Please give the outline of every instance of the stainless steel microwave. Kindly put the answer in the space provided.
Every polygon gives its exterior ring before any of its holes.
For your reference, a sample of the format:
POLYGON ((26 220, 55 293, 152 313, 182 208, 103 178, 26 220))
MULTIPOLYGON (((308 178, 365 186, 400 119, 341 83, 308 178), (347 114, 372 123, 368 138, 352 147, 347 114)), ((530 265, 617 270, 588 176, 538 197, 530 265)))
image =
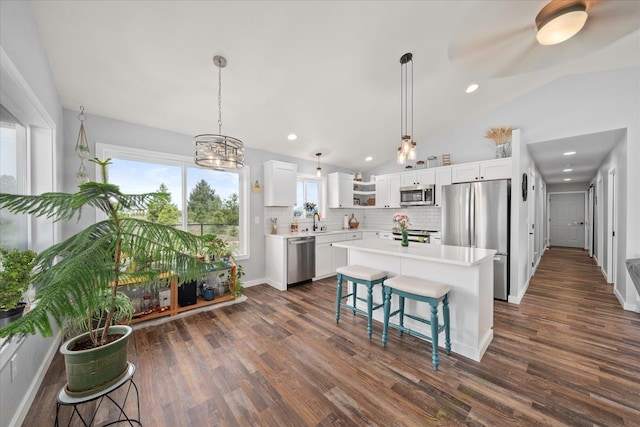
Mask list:
POLYGON ((435 185, 413 185, 409 186, 400 187, 400 205, 403 206, 430 205, 435 205, 435 185))

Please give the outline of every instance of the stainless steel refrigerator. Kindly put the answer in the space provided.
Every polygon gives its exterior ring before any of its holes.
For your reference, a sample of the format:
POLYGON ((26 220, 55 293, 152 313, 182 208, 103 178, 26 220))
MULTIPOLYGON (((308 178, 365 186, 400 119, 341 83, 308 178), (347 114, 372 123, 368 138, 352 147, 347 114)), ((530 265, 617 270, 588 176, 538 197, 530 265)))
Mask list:
POLYGON ((509 292, 510 206, 510 180, 489 181, 455 184, 442 187, 442 244, 447 245, 471 247, 498 250, 494 259, 494 299, 507 300, 509 292))

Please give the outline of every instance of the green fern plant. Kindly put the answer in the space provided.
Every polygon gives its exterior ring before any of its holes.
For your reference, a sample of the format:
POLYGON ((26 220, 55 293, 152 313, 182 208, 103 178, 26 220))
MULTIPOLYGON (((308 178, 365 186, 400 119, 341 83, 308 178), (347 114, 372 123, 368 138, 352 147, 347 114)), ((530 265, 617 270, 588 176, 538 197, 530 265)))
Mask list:
POLYGON ((167 271, 178 273, 178 284, 197 279, 208 266, 196 256, 203 248, 203 238, 172 227, 124 215, 125 210, 144 209, 162 192, 134 195, 123 194, 118 186, 108 183, 106 177, 109 160, 91 159, 102 171, 102 182, 90 182, 80 185, 77 193, 54 192, 31 196, 27 195, 0 194, 0 208, 15 214, 27 214, 63 221, 79 218, 83 209, 93 208, 104 213, 107 218, 87 227, 73 236, 42 251, 34 259, 35 271, 31 279, 37 287, 36 306, 18 320, 0 330, 0 337, 40 333, 43 337, 53 335, 50 316, 61 328, 66 319, 86 318, 87 325, 94 325, 95 316, 102 317, 101 324, 105 326, 100 334, 94 326, 89 330, 94 346, 104 345, 115 316, 122 312, 122 301, 117 288, 122 284, 135 279, 139 285, 149 287, 160 274, 167 271), (154 260, 138 264, 136 271, 128 271, 123 263, 127 260, 154 260))

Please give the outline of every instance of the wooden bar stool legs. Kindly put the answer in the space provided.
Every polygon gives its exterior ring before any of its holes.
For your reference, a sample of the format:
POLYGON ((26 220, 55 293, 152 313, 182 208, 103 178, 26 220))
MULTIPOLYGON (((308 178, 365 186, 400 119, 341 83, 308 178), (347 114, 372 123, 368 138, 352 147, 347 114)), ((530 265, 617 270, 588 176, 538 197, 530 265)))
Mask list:
POLYGON ((451 287, 446 285, 408 276, 398 276, 386 281, 384 288, 384 301, 383 306, 384 316, 382 338, 382 344, 386 347, 389 325, 399 330, 401 335, 405 332, 432 341, 432 361, 434 368, 438 371, 439 361, 438 350, 439 332, 445 331, 445 347, 447 354, 451 354, 450 329, 450 316, 448 298, 451 287), (405 298, 428 303, 430 307, 430 320, 409 313, 405 313, 405 298), (429 325, 431 329, 431 337, 404 326, 404 320, 405 316, 416 321, 429 325), (398 296, 399 309, 391 313, 391 297, 394 294, 398 296), (443 324, 439 325, 438 314, 438 306, 442 301, 443 311, 443 324), (399 324, 393 324, 389 322, 390 318, 398 314, 399 324))

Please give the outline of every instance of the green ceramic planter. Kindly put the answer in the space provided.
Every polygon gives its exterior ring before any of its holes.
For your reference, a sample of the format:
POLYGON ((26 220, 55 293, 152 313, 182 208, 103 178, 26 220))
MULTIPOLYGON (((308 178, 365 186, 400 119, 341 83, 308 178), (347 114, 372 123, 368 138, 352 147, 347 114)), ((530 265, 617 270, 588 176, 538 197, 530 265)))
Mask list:
POLYGON ((128 339, 132 332, 132 328, 125 325, 110 326, 110 334, 124 334, 121 338, 104 346, 92 349, 77 351, 71 351, 75 342, 87 336, 88 332, 73 338, 63 344, 60 349, 60 353, 64 355, 67 380, 66 390, 68 394, 78 396, 93 394, 108 387, 114 383, 126 373, 128 367, 127 356, 128 339))

